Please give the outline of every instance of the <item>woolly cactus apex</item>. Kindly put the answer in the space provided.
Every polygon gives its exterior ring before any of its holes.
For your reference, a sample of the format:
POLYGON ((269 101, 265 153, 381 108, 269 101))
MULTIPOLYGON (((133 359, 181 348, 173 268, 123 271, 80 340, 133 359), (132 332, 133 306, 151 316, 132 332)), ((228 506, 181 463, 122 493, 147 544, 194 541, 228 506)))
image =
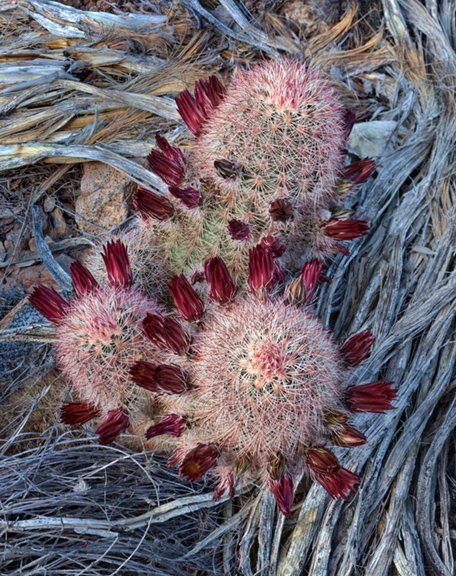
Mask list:
POLYGON ((105 418, 97 429, 102 443, 110 442, 129 425, 129 406, 139 395, 148 396, 134 382, 130 373, 131 364, 146 357, 160 361, 162 357, 144 334, 142 323, 148 313, 159 313, 159 307, 154 300, 148 298, 132 287, 133 278, 125 245, 117 239, 104 247, 102 257, 106 264, 108 283, 102 286, 81 263, 72 263, 71 273, 75 290, 75 298, 70 302, 65 302, 58 294, 43 287, 36 288, 31 303, 56 324, 56 341, 55 345, 58 365, 81 401, 65 405, 61 416, 64 423, 80 425, 100 415, 105 418))
POLYGON ((225 89, 215 77, 196 82, 194 96, 187 90, 176 98, 178 109, 194 138, 185 154, 161 137, 157 137, 157 146, 149 155, 149 166, 168 186, 169 198, 138 192, 137 205, 143 215, 151 220, 162 256, 172 273, 186 273, 207 258, 221 256, 237 279, 246 279, 249 251, 265 237, 274 236, 291 248, 283 261, 287 268, 296 272, 305 259, 324 256, 329 253, 346 251, 338 236, 330 235, 334 228, 321 229, 320 212, 329 212, 343 195, 365 181, 374 170, 374 162, 366 158, 344 168, 344 147, 354 121, 354 114, 346 111, 328 75, 311 67, 305 62, 285 58, 256 64, 248 70, 239 70, 225 89))
POLYGON ((367 357, 374 339, 368 330, 352 336, 340 347, 305 305, 312 299, 318 282, 323 279, 321 262, 314 260, 304 266, 299 277, 285 292, 285 298, 273 294, 274 257, 270 262, 263 253, 263 248, 274 245, 266 241, 259 250, 252 250, 248 282, 250 293, 240 290, 220 257, 211 258, 205 263, 206 301, 181 274, 170 283, 175 306, 186 324, 161 314, 148 315, 144 322, 144 330, 158 350, 168 350, 168 365, 159 367, 147 360, 135 363, 131 371, 138 386, 161 398, 176 398, 157 416, 148 430, 147 438, 171 437, 177 447, 169 465, 179 465, 181 475, 194 482, 209 471, 220 480, 213 497, 218 500, 226 490, 232 496, 237 484, 259 477, 274 494, 280 510, 288 517, 291 513, 295 475, 303 471, 318 482, 335 498, 347 498, 359 481, 358 475, 340 466, 328 443, 352 449, 368 441, 349 421, 352 413, 365 411, 382 412, 391 408, 395 393, 390 381, 352 386, 350 369, 367 357))

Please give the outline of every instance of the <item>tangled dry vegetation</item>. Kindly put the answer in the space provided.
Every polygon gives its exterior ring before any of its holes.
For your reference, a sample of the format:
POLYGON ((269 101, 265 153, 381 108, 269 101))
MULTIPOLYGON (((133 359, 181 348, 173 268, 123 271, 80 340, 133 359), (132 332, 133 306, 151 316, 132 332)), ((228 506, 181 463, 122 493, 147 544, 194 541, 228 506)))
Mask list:
POLYGON ((1 327, 1 412, 0 515, 2 574, 94 575, 259 574, 272 576, 429 575, 451 576, 454 572, 456 479, 455 439, 456 409, 454 369, 456 360, 454 247, 456 226, 454 173, 456 130, 455 86, 456 6, 455 0, 393 0, 344 4, 332 13, 309 2, 238 2, 233 0, 131 1, 121 5, 133 12, 126 18, 112 12, 84 12, 46 0, 0 0, 0 213, 1 235, 19 222, 19 233, 34 230, 35 249, 14 251, 0 262, 4 278, 1 327), (301 483, 291 519, 278 516, 270 494, 253 490, 213 504, 210 485, 183 483, 155 457, 123 446, 99 447, 88 434, 65 431, 55 420, 55 404, 68 393, 45 343, 46 329, 24 300, 7 290, 8 280, 16 268, 43 261, 61 287, 68 288, 68 275, 56 259, 58 254, 74 254, 92 241, 73 226, 67 237, 50 243, 44 240, 40 208, 50 196, 63 206, 71 221, 71 198, 77 193, 80 162, 97 160, 108 164, 138 183, 161 188, 161 182, 143 166, 157 132, 179 139, 183 131, 173 99, 176 93, 213 70, 228 76, 233 66, 280 54, 303 54, 336 76, 348 105, 356 110, 360 121, 351 148, 376 155, 380 172, 356 200, 358 214, 371 222, 371 233, 354 247, 350 257, 337 257, 328 269, 333 282, 319 292, 319 314, 340 338, 368 326, 377 337, 376 349, 358 373, 360 383, 379 377, 399 383, 398 407, 384 416, 365 416, 358 422, 369 440, 368 446, 340 455, 341 461, 363 478, 359 491, 349 503, 331 501, 319 486, 301 483))

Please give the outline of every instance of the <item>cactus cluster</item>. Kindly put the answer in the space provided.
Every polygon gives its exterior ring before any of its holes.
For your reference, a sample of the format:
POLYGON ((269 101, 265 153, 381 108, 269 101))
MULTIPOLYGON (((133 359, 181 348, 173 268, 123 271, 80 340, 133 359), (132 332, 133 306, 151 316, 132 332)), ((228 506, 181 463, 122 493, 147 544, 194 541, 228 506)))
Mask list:
POLYGON ((353 383, 353 369, 368 355, 374 339, 367 329, 338 344, 311 310, 318 282, 328 280, 323 274, 323 255, 347 251, 343 242, 366 234, 367 224, 336 205, 342 196, 369 178, 375 166, 369 158, 344 166, 344 147, 355 117, 346 111, 329 78, 300 61, 282 60, 263 63, 238 73, 226 88, 214 77, 196 82, 194 97, 188 90, 177 97, 178 110, 195 138, 186 153, 159 136, 148 163, 168 186, 168 196, 139 188, 135 201, 141 216, 136 227, 104 246, 87 267, 77 261, 70 266, 76 296, 70 301, 46 287, 37 287, 29 299, 56 327, 56 353, 58 364, 78 398, 62 407, 61 421, 78 427, 94 419, 100 442, 109 444, 127 430, 142 437, 148 448, 172 454, 169 464, 178 466, 181 475, 194 482, 210 471, 217 480, 214 500, 227 493, 232 497, 239 486, 255 478, 270 488, 283 515, 291 515, 295 477, 302 472, 321 484, 333 498, 348 498, 360 478, 340 465, 329 445, 356 448, 367 440, 350 422, 356 412, 383 412, 390 409, 396 393, 391 382, 353 383), (106 281, 101 280, 100 261, 106 268, 106 281))
POLYGON ((222 259, 217 256, 205 261, 203 277, 194 284, 205 284, 205 289, 197 289, 183 274, 174 276, 169 285, 170 297, 181 320, 132 288, 132 276, 125 248, 119 241, 106 245, 105 252, 109 285, 103 288, 80 263, 71 265, 76 297, 69 303, 55 292, 43 287, 37 288, 31 297, 31 302, 57 326, 57 359, 81 400, 64 406, 62 412, 63 422, 79 425, 99 416, 105 417, 97 429, 102 443, 112 441, 130 425, 137 432, 139 413, 145 439, 158 439, 155 448, 175 448, 171 464, 179 465, 181 475, 195 481, 210 469, 220 481, 214 498, 248 479, 259 479, 270 486, 283 513, 290 515, 294 475, 305 470, 333 496, 346 498, 359 480, 355 474, 341 467, 326 443, 349 447, 360 446, 366 438, 348 422, 353 411, 381 412, 390 408, 395 394, 390 382, 377 382, 355 386, 350 385, 350 367, 359 364, 369 352, 373 339, 367 330, 338 346, 308 307, 321 276, 322 264, 315 260, 307 264, 282 295, 276 293, 277 278, 275 261, 261 245, 249 251, 248 291, 239 287, 222 259))

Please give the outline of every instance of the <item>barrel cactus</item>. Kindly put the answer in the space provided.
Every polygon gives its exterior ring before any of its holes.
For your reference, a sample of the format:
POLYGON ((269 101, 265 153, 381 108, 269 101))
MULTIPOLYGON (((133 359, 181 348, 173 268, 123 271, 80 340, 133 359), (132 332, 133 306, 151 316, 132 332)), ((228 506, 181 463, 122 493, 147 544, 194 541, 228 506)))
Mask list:
POLYGON ((133 384, 129 371, 130 364, 150 355, 158 359, 163 356, 143 333, 142 322, 147 314, 161 309, 156 301, 146 296, 133 287, 133 278, 126 248, 119 240, 107 242, 102 252, 107 274, 107 283, 100 284, 87 268, 77 261, 70 266, 75 295, 70 302, 54 290, 43 286, 36 287, 30 297, 31 303, 49 320, 55 325, 56 336, 55 345, 58 366, 78 397, 78 401, 63 405, 61 416, 63 423, 81 425, 95 418, 102 419, 97 429, 102 443, 110 442, 128 427, 134 419, 130 407, 134 402, 147 402, 146 394, 133 384))

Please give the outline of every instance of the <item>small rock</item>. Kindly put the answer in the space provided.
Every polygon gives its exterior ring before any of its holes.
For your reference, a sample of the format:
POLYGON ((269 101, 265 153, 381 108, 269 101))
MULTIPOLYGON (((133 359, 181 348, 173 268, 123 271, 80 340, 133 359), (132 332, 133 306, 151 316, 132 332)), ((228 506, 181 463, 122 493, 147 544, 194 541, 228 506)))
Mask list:
POLYGON ((128 217, 128 199, 135 185, 124 175, 107 165, 99 162, 84 163, 84 170, 81 182, 81 189, 75 204, 75 220, 81 230, 94 234, 99 234, 105 230, 122 223, 128 217))
POLYGON ((348 150, 361 158, 367 157, 376 158, 385 152, 385 147, 388 148, 392 146, 391 137, 397 126, 397 121, 370 121, 358 123, 354 125, 349 138, 347 146, 348 150))
POLYGON ((43 208, 46 213, 49 213, 53 211, 55 207, 55 198, 51 196, 47 196, 43 204, 43 208))
POLYGON ((50 232, 51 238, 63 238, 66 236, 68 228, 67 224, 64 218, 62 210, 60 208, 56 207, 53 211, 51 215, 52 225, 50 232))

